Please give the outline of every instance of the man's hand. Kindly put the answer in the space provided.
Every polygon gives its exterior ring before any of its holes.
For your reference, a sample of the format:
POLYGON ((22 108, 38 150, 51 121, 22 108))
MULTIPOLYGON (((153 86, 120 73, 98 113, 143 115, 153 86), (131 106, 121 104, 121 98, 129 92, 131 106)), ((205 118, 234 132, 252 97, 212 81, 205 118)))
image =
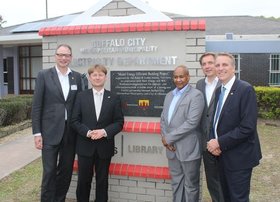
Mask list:
POLYGON ((43 147, 43 141, 42 136, 34 136, 34 138, 35 148, 41 150, 43 147))
POLYGON ((220 149, 221 148, 219 148, 215 150, 211 153, 215 156, 220 156, 221 152, 222 153, 220 149))
POLYGON ((219 156, 221 153, 220 147, 217 139, 212 139, 208 142, 207 143, 207 150, 211 153, 216 156, 219 156))
POLYGON ((165 137, 162 136, 162 142, 165 147, 169 145, 166 143, 165 137))
POLYGON ((164 137, 162 135, 162 142, 165 147, 169 150, 174 152, 176 149, 174 146, 175 145, 171 145, 167 144, 167 143, 164 137))
POLYGON ((105 134, 103 129, 99 129, 97 130, 93 130, 89 133, 91 134, 89 135, 92 140, 97 140, 102 138, 105 137, 105 134))

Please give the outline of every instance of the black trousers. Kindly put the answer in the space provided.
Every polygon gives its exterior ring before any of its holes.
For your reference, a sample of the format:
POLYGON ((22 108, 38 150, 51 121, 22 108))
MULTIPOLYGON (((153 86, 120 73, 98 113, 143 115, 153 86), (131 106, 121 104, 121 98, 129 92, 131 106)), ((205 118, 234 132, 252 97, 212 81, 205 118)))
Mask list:
POLYGON ((101 159, 96 152, 93 156, 89 157, 78 155, 78 183, 76 192, 77 200, 79 202, 89 202, 90 196, 91 187, 93 175, 95 170, 96 187, 95 200, 97 202, 107 202, 108 200, 108 182, 109 168, 111 160, 111 157, 106 159, 101 159))
POLYGON ((209 191, 212 201, 213 202, 224 202, 223 198, 223 194, 221 185, 220 178, 219 169, 218 158, 214 156, 209 152, 207 151, 203 151, 203 160, 205 172, 206 179, 208 191, 209 191))
POLYGON ((41 202, 64 202, 71 182, 73 168, 73 164, 75 156, 75 142, 72 137, 70 142, 69 138, 65 138, 68 133, 65 127, 63 138, 59 145, 48 145, 43 143, 42 155, 43 173, 41 189, 41 202))

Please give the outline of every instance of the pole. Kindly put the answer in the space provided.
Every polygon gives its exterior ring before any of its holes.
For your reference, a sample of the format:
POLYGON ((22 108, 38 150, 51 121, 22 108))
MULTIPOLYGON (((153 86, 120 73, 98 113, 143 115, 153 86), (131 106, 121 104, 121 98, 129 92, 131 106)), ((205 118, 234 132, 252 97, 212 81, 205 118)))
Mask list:
POLYGON ((46 19, 48 19, 48 0, 46 0, 46 19))

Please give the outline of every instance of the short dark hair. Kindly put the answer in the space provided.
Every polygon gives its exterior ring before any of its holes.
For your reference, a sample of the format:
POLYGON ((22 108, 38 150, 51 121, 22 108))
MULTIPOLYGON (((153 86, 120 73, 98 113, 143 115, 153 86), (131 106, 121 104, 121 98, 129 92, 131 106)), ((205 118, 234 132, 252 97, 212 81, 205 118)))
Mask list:
POLYGON ((202 54, 199 60, 200 65, 202 65, 202 61, 204 57, 209 56, 213 56, 214 59, 216 56, 217 55, 213 52, 207 52, 203 54, 202 54))

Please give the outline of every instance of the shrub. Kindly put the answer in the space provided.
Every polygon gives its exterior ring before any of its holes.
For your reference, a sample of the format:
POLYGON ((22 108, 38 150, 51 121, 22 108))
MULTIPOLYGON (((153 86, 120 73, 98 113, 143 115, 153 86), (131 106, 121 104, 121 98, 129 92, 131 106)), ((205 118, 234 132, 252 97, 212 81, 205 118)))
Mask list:
POLYGON ((255 87, 257 98, 258 105, 259 111, 259 117, 269 119, 279 119, 280 117, 280 88, 274 87, 255 87))
POLYGON ((20 96, 8 97, 0 100, 0 110, 1 114, 0 119, 0 126, 5 126, 17 123, 31 118, 31 116, 32 96, 28 95, 23 95, 25 96, 20 96))

